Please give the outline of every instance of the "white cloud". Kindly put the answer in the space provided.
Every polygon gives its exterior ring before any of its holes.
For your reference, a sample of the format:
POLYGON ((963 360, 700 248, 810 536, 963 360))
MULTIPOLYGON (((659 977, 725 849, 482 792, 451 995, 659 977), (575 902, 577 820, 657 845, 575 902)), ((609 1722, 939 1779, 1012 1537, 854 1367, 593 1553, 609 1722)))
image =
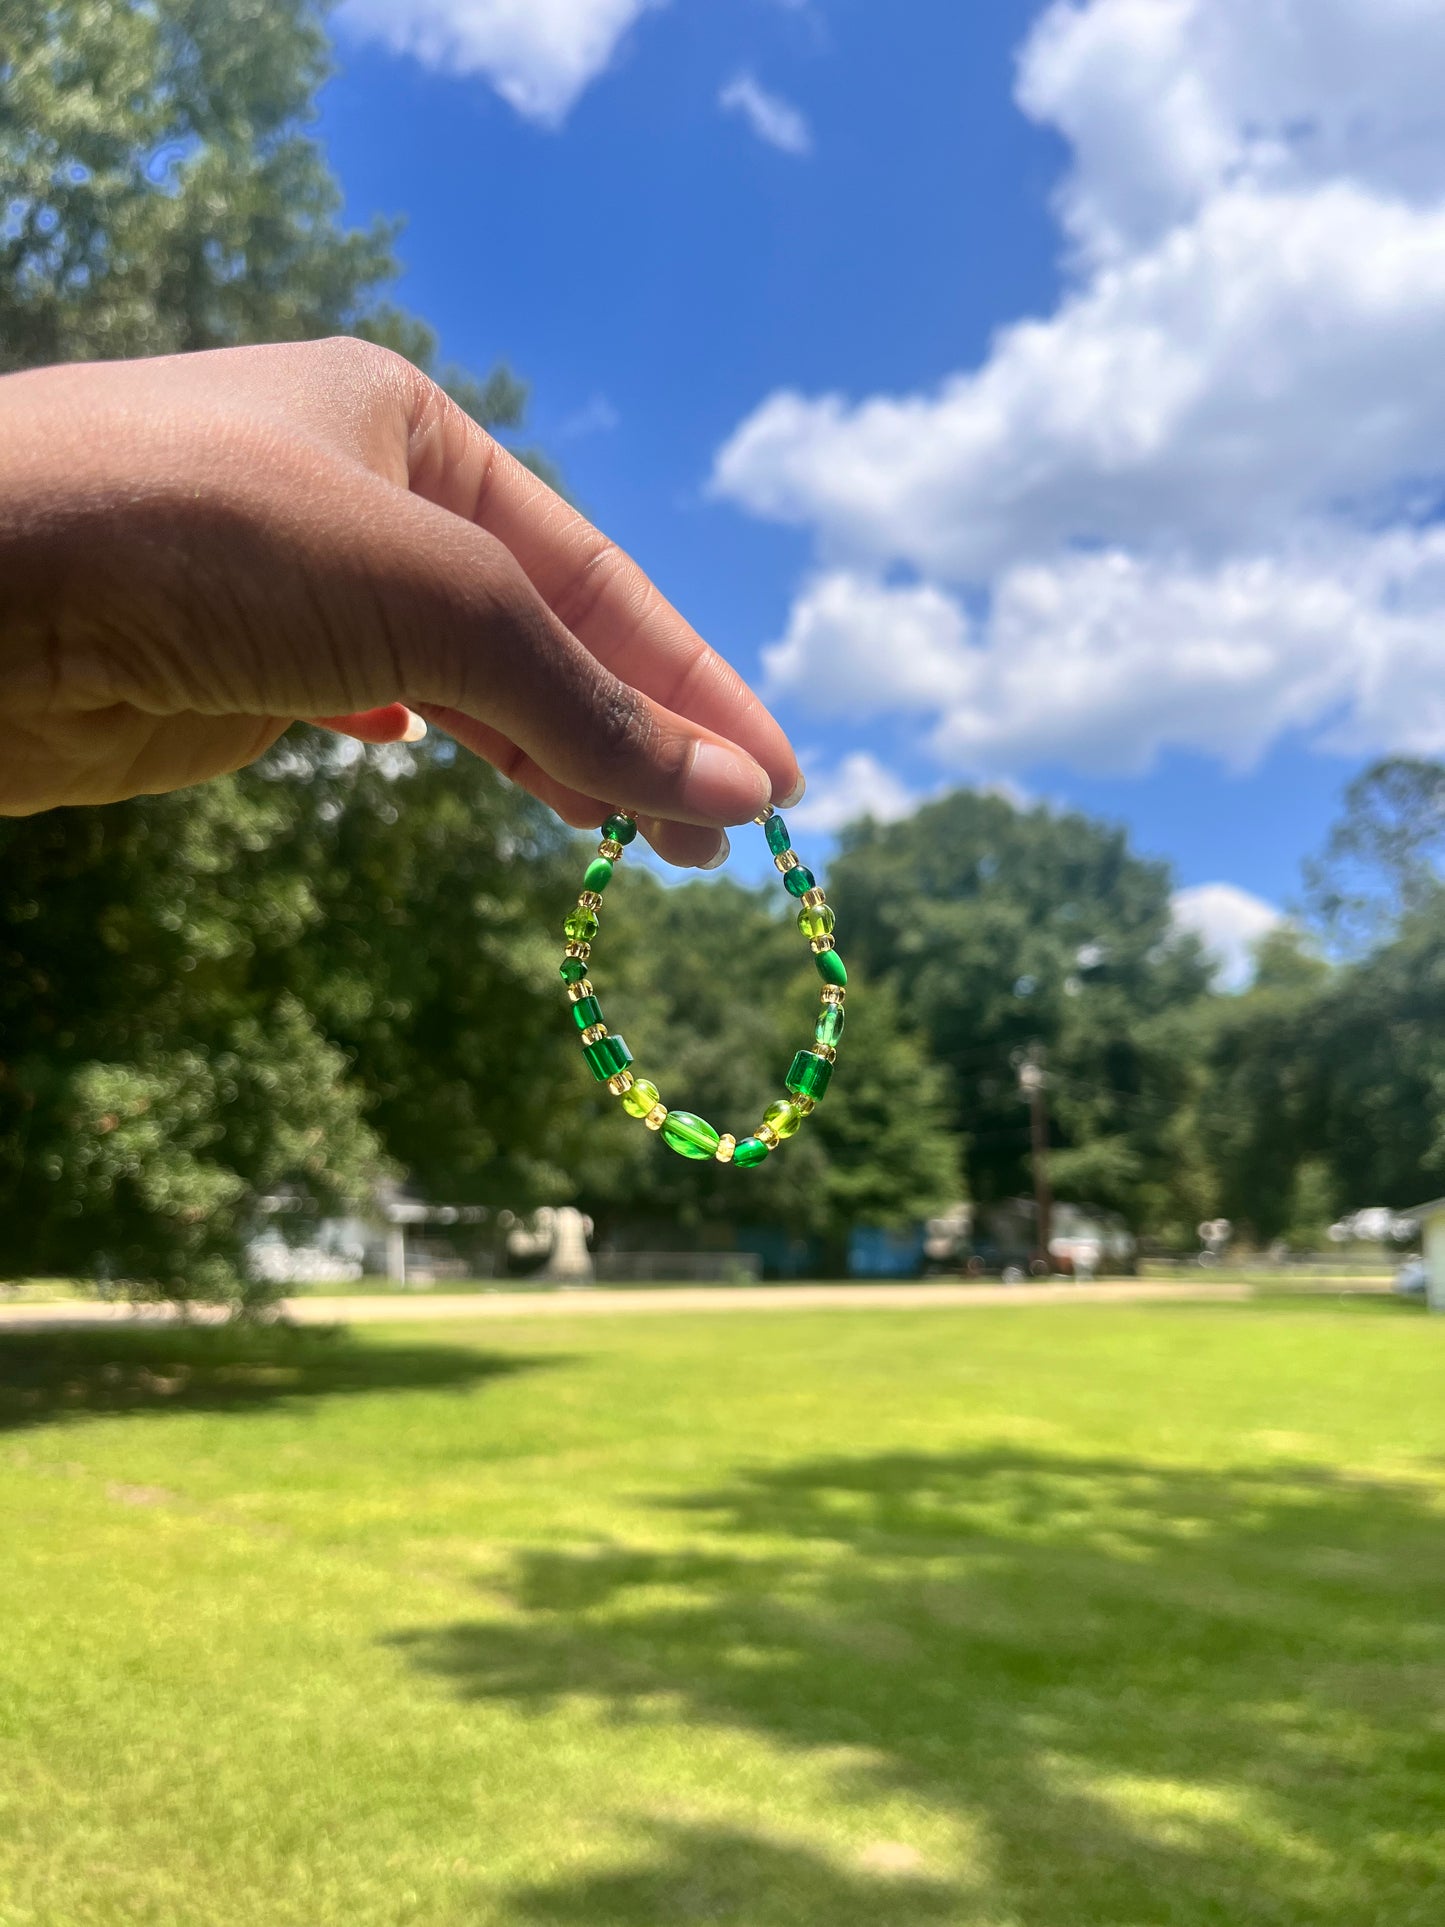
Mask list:
POLYGON ((714 489, 756 514, 811 529, 827 572, 810 576, 767 663, 773 684, 862 713, 868 702, 915 714, 941 759, 970 772, 1059 758, 1092 768, 1142 769, 1162 744, 1193 746, 1242 765, 1290 728, 1338 749, 1445 749, 1445 566, 1436 516, 1445 492, 1445 124, 1434 85, 1445 62, 1445 9, 1432 0, 1061 0, 1046 10, 1021 56, 1020 100, 1073 142, 1073 164, 1061 197, 1076 272, 1052 315, 1004 328, 984 361, 927 393, 849 398, 782 392, 765 400, 717 453, 714 489), (899 567, 923 578, 899 589, 899 567))
POLYGON ((520 114, 548 126, 560 125, 584 89, 608 67, 627 29, 650 7, 666 4, 666 0, 345 0, 338 19, 356 36, 376 40, 394 51, 411 55, 428 67, 455 75, 483 75, 520 114))
POLYGON ((846 754, 835 770, 812 779, 803 802, 787 810, 790 826, 818 834, 833 834, 849 823, 869 815, 883 824, 900 820, 916 808, 921 798, 868 751, 846 754))
POLYGON ((749 72, 738 75, 721 90, 717 102, 724 111, 738 113, 761 141, 791 155, 804 156, 812 151, 812 135, 807 119, 799 109, 784 99, 764 89, 749 72))
POLYGON ((1227 882, 1214 882, 1178 890, 1172 900, 1173 919, 1177 927, 1195 933, 1219 965, 1219 981, 1225 989, 1241 989, 1253 973, 1254 948, 1260 939, 1284 920, 1278 908, 1249 892, 1227 882))
POLYGON ((586 404, 563 421, 557 431, 559 438, 573 440, 614 432, 620 425, 621 418, 617 409, 604 394, 598 393, 590 397, 586 404))

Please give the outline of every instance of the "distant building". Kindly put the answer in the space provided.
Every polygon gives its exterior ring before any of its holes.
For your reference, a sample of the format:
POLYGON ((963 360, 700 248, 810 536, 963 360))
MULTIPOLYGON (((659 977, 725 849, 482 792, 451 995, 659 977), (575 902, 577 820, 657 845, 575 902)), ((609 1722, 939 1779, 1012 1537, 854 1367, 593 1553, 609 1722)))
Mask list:
POLYGON ((1421 1227, 1424 1257, 1427 1276, 1427 1298, 1433 1312, 1445 1313, 1445 1197, 1410 1209, 1408 1216, 1418 1221, 1421 1227))

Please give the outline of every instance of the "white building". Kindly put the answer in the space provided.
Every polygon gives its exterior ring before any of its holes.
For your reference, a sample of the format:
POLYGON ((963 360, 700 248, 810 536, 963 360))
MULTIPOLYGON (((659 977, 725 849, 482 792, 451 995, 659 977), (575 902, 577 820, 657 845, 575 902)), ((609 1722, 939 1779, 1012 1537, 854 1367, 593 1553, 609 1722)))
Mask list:
POLYGON ((1445 1313, 1445 1197, 1409 1210, 1408 1216, 1419 1221, 1422 1229, 1424 1259, 1427 1275, 1428 1300, 1432 1311, 1445 1313))

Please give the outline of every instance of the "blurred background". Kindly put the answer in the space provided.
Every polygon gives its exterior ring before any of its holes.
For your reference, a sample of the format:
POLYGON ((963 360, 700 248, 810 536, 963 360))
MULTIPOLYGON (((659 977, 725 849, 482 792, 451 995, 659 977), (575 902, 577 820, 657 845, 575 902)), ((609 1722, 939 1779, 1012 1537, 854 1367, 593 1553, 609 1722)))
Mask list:
MULTIPOLYGON (((1441 1355, 1445 1198, 1445 9, 1429 0, 915 0, 0 0, 0 369, 353 332, 407 354, 610 532, 779 712, 810 780, 790 827, 827 886, 851 975, 846 1043, 830 1095, 782 1154, 747 1175, 670 1156, 585 1075, 557 976, 562 924, 592 845, 445 739, 370 751, 298 725, 260 766, 192 792, 0 825, 0 1924, 148 1922, 801 1927, 1433 1927, 1445 1908, 1441 1355), (655 1292, 645 1318, 552 1286, 715 1284, 706 1318, 655 1292), (786 1287, 833 1280, 828 1307, 786 1287)), ((669 875, 635 845, 609 891, 595 972, 642 1075, 735 1130, 773 1098, 818 987, 759 834, 744 830, 721 878, 669 875)))

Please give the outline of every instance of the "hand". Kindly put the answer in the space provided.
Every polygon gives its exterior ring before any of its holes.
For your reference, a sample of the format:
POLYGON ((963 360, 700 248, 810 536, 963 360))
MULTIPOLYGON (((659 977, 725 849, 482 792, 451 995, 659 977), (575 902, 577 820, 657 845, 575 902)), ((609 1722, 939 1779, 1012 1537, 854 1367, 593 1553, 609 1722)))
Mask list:
POLYGON ((370 740, 396 740, 415 728, 409 709, 434 721, 580 828, 597 824, 614 804, 634 809, 659 852, 677 864, 715 862, 727 846, 718 830, 801 788, 796 756, 764 706, 623 555, 401 358, 356 340, 339 340, 133 362, 59 367, 0 379, 0 814, 173 789, 252 762, 298 717, 370 740))

